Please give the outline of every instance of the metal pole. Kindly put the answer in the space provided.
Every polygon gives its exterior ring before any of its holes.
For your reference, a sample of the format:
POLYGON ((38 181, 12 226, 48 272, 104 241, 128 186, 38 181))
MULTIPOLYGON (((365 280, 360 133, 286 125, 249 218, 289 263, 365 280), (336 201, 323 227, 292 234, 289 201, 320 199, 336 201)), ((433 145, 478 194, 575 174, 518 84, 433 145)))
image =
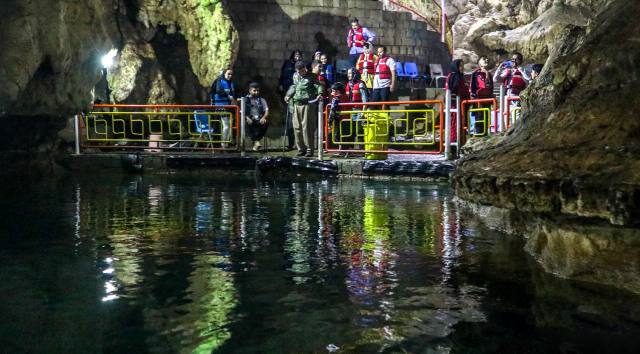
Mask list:
POLYGON ((461 144, 462 138, 461 140, 462 130, 461 124, 460 107, 460 97, 456 96, 456 128, 456 157, 461 155, 460 154, 461 144))
POLYGON ((241 100, 240 123, 240 146, 241 156, 244 157, 245 155, 245 127, 246 121, 245 123, 246 117, 246 98, 242 96, 241 100))
POLYGON ((441 0, 441 41, 446 44, 446 13, 445 0, 441 0))
POLYGON ((450 134, 451 124, 451 92, 447 89, 445 92, 445 118, 444 116, 445 122, 445 159, 451 159, 451 138, 450 134))
POLYGON ((319 160, 323 160, 323 139, 323 111, 324 109, 322 100, 320 100, 318 104, 318 122, 317 127, 318 131, 317 135, 318 139, 317 154, 319 160))
POLYGON ((498 126, 497 128, 499 132, 505 131, 504 126, 504 121, 503 123, 504 115, 504 108, 505 90, 503 85, 500 86, 499 103, 499 113, 498 126))
POLYGON ((74 121, 75 141, 75 155, 80 155, 80 142, 79 125, 79 121, 78 114, 74 115, 74 121))

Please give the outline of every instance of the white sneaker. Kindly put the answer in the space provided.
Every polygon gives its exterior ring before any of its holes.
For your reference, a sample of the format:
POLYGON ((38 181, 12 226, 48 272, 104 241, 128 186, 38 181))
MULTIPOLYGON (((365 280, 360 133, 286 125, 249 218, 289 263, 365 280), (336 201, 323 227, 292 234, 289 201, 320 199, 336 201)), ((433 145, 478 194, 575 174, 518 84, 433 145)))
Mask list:
POLYGON ((254 141, 253 146, 253 151, 259 151, 259 150, 261 146, 261 145, 260 141, 254 141))

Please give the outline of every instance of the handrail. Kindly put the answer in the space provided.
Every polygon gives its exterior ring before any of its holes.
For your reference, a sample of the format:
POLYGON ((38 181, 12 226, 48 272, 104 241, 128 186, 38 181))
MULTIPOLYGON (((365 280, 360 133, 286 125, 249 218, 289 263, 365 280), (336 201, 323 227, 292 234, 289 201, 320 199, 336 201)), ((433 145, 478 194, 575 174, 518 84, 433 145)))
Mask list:
MULTIPOLYGON (((324 110, 324 147, 327 152, 356 153, 433 155, 440 155, 444 152, 443 131, 444 102, 440 100, 422 100, 418 101, 409 101, 357 102, 341 103, 337 106, 347 110, 336 112, 337 115, 354 114, 372 115, 385 114, 403 114, 425 112, 425 117, 415 119, 425 121, 425 136, 427 132, 429 119, 427 115, 431 112, 432 130, 432 141, 425 143, 416 142, 370 141, 360 141, 344 142, 342 133, 339 134, 340 141, 334 141, 329 138, 335 136, 335 130, 329 131, 329 113, 331 105, 327 105, 324 110), (426 105, 437 106, 433 108, 400 110, 384 108, 393 105, 426 105), (388 150, 384 147, 407 147, 410 146, 431 147, 435 150, 413 150, 409 149, 399 150, 388 150), (337 148, 329 145, 334 145, 348 147, 352 144, 353 148, 337 148), (381 110, 369 110, 380 105, 381 110), (356 147, 364 145, 364 150, 356 147)), ((352 117, 339 119, 339 122, 345 121, 354 122, 352 117)), ((404 121, 409 125, 409 118, 397 120, 404 121)), ((388 132, 381 135, 374 133, 375 136, 386 136, 388 132)), ((408 126, 406 131, 405 136, 410 131, 408 126)), ((335 121, 332 127, 336 130, 335 121)), ((373 131, 377 129, 373 123, 373 131)), ((358 136, 356 127, 356 132, 353 136, 358 136)), ((350 135, 345 137, 352 137, 350 128, 350 135)), ((390 122, 389 117, 385 121, 390 122)), ((393 124, 395 133, 395 124, 393 124)))
POLYGON ((387 0, 392 4, 405 10, 413 14, 424 21, 434 29, 438 33, 442 34, 444 29, 444 41, 446 44, 451 55, 453 54, 453 36, 452 27, 440 4, 435 0, 418 0, 418 3, 426 8, 420 9, 418 4, 411 0, 387 0), (437 14, 437 18, 436 16, 429 17, 429 13, 437 14), (435 9, 435 11, 428 11, 431 9, 435 9), (442 22, 444 18, 444 27, 442 22))

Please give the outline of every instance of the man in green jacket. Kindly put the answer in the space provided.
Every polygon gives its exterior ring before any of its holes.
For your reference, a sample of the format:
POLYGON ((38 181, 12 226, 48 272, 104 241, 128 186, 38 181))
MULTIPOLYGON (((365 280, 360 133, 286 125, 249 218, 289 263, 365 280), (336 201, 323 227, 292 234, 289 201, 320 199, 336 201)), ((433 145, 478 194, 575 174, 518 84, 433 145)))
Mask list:
POLYGON ((295 68, 297 73, 294 77, 294 82, 285 95, 285 103, 291 101, 294 106, 293 113, 293 124, 295 140, 298 151, 297 156, 313 157, 313 152, 314 140, 317 121, 317 101, 322 100, 323 87, 314 75, 308 72, 304 62, 300 61, 295 63, 295 68))

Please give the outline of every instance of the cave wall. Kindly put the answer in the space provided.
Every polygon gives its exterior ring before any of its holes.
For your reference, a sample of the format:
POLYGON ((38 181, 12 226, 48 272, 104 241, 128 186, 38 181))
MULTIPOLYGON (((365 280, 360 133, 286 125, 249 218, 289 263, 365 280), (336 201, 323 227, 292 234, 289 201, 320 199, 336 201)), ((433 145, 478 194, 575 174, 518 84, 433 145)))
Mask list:
POLYGON ((464 59, 467 64, 467 69, 474 67, 479 55, 485 55, 497 62, 507 57, 508 53, 515 51, 523 53, 526 62, 535 63, 545 63, 567 27, 585 27, 599 10, 608 6, 609 0, 450 0, 446 2, 448 16, 453 28, 455 48, 454 57, 464 59))
POLYGON ((87 106, 91 99, 91 89, 99 78, 100 57, 117 44, 119 40, 114 14, 114 2, 101 0, 67 1, 35 0, 31 1, 11 0, 3 0, 0 9, 0 45, 2 49, 0 54, 0 116, 14 114, 34 115, 54 113, 58 115, 77 111, 87 106))

